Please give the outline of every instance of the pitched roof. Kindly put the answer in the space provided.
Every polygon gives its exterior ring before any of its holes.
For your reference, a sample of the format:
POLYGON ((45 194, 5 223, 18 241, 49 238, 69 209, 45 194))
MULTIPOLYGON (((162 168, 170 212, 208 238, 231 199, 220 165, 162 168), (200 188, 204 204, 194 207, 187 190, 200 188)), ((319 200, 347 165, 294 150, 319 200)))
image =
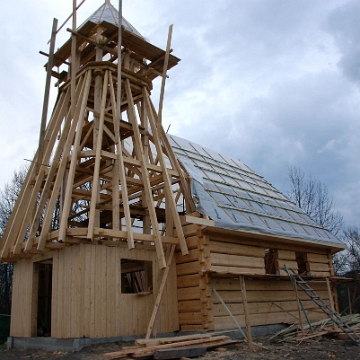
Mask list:
POLYGON ((186 170, 192 180, 191 185, 192 194, 195 200, 197 211, 211 218, 217 227, 280 236, 284 238, 311 241, 339 247, 344 244, 330 232, 314 222, 309 216, 263 178, 242 162, 222 155, 181 138, 169 135, 169 139, 175 154, 186 170))
MULTIPOLYGON (((93 13, 83 24, 83 25, 89 22, 96 24, 100 24, 106 22, 116 26, 118 26, 119 21, 119 14, 117 9, 109 2, 105 2, 100 8, 93 13)), ((143 37, 123 16, 122 19, 122 24, 126 30, 132 32, 138 36, 143 37)), ((82 28, 82 24, 79 28, 80 29, 82 28)))

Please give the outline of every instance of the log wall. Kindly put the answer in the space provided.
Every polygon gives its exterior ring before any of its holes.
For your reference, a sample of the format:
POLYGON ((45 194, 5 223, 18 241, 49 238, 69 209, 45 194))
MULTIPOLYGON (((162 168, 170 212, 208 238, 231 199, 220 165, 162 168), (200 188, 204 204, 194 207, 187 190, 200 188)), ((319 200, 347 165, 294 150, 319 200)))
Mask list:
MULTIPOLYGON (((218 234, 214 239, 210 234, 203 234, 201 228, 194 224, 186 224, 184 228, 190 255, 182 256, 179 248, 176 256, 179 311, 179 323, 182 331, 219 330, 237 327, 212 290, 212 286, 222 298, 241 326, 245 326, 244 311, 238 275, 259 275, 259 278, 246 278, 247 298, 252 326, 282 323, 294 323, 298 315, 298 307, 295 293, 284 269, 284 265, 296 272, 301 268, 309 274, 315 277, 322 277, 333 275, 331 256, 324 250, 314 249, 314 252, 309 252, 309 248, 300 249, 287 246, 281 249, 281 244, 269 244, 269 247, 261 246, 253 246, 247 238, 242 244, 242 238, 236 239, 220 238, 218 234), (266 273, 265 266, 265 257, 271 250, 273 265, 273 278, 260 279, 266 273), (276 280, 276 275, 280 275, 276 280)), ((308 297, 304 292, 299 292, 311 322, 327 317, 308 297)), ((325 280, 321 282, 310 284, 324 300, 329 303, 329 295, 325 280)), ((306 321, 302 313, 302 322, 306 321)), ((252 243, 257 243, 255 238, 252 243)))

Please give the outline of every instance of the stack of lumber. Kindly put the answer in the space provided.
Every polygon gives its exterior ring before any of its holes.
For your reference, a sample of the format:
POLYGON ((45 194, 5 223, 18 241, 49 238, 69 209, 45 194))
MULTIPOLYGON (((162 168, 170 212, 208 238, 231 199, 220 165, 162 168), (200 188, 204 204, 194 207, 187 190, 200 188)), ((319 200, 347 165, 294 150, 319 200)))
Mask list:
MULTIPOLYGON (((286 342, 299 343, 303 342, 316 341, 320 339, 325 335, 335 335, 343 339, 348 339, 347 335, 341 329, 336 326, 333 321, 328 318, 312 323, 312 331, 309 325, 304 326, 303 332, 300 325, 294 324, 287 328, 276 333, 271 339, 277 342, 286 342)), ((360 314, 355 314, 351 315, 342 316, 341 319, 345 322, 351 327, 360 335, 360 314)))
POLYGON ((198 334, 194 335, 191 335, 153 339, 140 339, 135 341, 135 346, 124 348, 120 351, 103 354, 107 359, 117 359, 126 358, 143 359, 147 358, 164 359, 172 359, 184 357, 191 357, 204 355, 207 349, 234 344, 240 342, 239 340, 232 340, 229 336, 209 334, 198 334))

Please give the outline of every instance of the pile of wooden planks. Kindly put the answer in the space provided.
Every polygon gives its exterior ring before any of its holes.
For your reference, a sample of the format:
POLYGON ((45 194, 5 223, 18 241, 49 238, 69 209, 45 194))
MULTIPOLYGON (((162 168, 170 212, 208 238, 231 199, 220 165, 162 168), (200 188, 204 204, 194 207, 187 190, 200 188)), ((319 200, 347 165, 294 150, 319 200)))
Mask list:
MULTIPOLYGON (((311 324, 312 330, 309 325, 304 326, 304 334, 302 331, 301 326, 296 323, 287 328, 280 331, 274 335, 271 339, 277 342, 287 342, 296 343, 316 341, 320 340, 324 335, 334 335, 340 338, 344 339, 348 338, 346 334, 334 324, 334 322, 328 318, 312 323, 311 324)), ((360 314, 350 315, 342 316, 341 319, 354 329, 360 335, 360 314)))
POLYGON ((233 340, 228 336, 224 335, 206 334, 197 334, 195 335, 190 335, 164 338, 152 339, 147 340, 143 339, 136 340, 135 346, 124 348, 120 351, 103 354, 107 359, 119 359, 126 358, 143 359, 147 358, 162 359, 172 359, 184 357, 191 357, 204 355, 207 349, 232 345, 240 342, 240 340, 233 340))

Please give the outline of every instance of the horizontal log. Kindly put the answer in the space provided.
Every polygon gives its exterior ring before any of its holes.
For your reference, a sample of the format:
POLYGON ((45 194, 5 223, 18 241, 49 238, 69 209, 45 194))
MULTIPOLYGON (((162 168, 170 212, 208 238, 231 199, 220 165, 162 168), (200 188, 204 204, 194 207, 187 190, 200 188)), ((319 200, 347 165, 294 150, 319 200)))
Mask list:
MULTIPOLYGON (((127 239, 128 235, 126 231, 115 230, 111 229, 99 228, 94 228, 94 236, 100 236, 112 238, 123 239, 127 239)), ((134 240, 137 240, 147 242, 155 242, 155 237, 151 234, 133 233, 133 234, 134 240)), ((164 244, 171 244, 175 245, 179 243, 179 239, 174 237, 165 236, 161 236, 161 239, 164 244)), ((83 229, 67 229, 67 235, 70 235, 69 231, 73 232, 77 230, 85 230, 83 229)), ((76 233, 71 233, 71 235, 76 236, 76 233)))
POLYGON ((213 241, 211 240, 209 245, 210 251, 216 253, 220 253, 232 255, 240 255, 245 256, 258 257, 263 259, 265 255, 265 249, 260 247, 246 245, 230 243, 225 242, 213 241))
POLYGON ((201 312, 203 306, 200 300, 185 300, 183 301, 179 301, 178 304, 178 309, 179 313, 184 312, 201 312))
POLYGON ((211 272, 215 272, 221 274, 230 274, 239 275, 243 274, 256 275, 265 275, 265 268, 251 268, 231 267, 219 266, 211 265, 207 270, 211 272))
POLYGON ((330 271, 322 271, 324 272, 316 271, 310 271, 309 270, 308 275, 315 277, 321 278, 331 276, 331 275, 330 271))
POLYGON ((197 230, 199 227, 198 225, 194 224, 189 224, 191 225, 186 225, 182 227, 184 235, 186 238, 195 236, 196 234, 197 236, 197 230))
POLYGON ((298 270, 298 263, 295 261, 289 260, 285 260, 279 259, 275 261, 275 269, 278 270, 283 270, 285 265, 286 265, 288 269, 292 269, 297 272, 298 270))
POLYGON ((196 248, 197 250, 199 243, 200 239, 196 236, 190 236, 192 237, 187 237, 186 240, 187 245, 189 250, 194 249, 196 248))
POLYGON ((306 262, 306 270, 309 271, 313 271, 318 272, 316 271, 325 272, 330 272, 330 268, 329 263, 312 263, 308 262, 307 264, 306 262))
MULTIPOLYGON (((264 303, 248 303, 249 314, 253 314, 270 313, 275 312, 277 313, 283 311, 286 313, 286 311, 291 312, 296 317, 298 317, 297 309, 297 304, 296 299, 292 301, 283 301, 264 303)), ((231 304, 227 304, 227 306, 233 315, 244 315, 244 308, 242 303, 233 303, 231 304)), ((212 311, 214 316, 226 316, 227 312, 222 304, 218 303, 213 305, 212 311)), ((302 301, 302 302, 306 310, 317 310, 318 308, 316 304, 310 299, 302 301)))
POLYGON ((181 327, 181 331, 188 332, 195 332, 204 330, 204 326, 202 325, 182 325, 181 327))
MULTIPOLYGON (((290 301, 294 301, 296 298, 294 290, 290 291, 276 291, 272 292, 268 291, 247 291, 247 299, 248 303, 253 302, 269 302, 290 301)), ((225 303, 240 303, 242 300, 240 292, 236 291, 220 291, 219 294, 225 303)), ((322 297, 326 302, 328 299, 328 291, 317 291, 318 295, 322 297)), ((309 299, 305 292, 300 291, 298 292, 300 299, 305 300, 309 299)), ((213 293, 212 298, 213 303, 219 303, 219 301, 213 293)))
POLYGON ((166 344, 170 343, 175 344, 175 343, 189 340, 202 339, 208 339, 212 337, 212 334, 192 334, 190 335, 184 335, 172 337, 166 337, 147 339, 139 339, 135 340, 135 345, 142 346, 146 345, 145 346, 147 347, 157 345, 166 344))
POLYGON ((175 257, 176 261, 176 264, 188 263, 189 262, 198 261, 200 255, 198 250, 196 249, 192 249, 194 250, 189 250, 189 254, 184 256, 181 252, 176 253, 175 257))
POLYGON ((211 253, 209 261, 212 267, 214 265, 219 266, 240 267, 245 268, 243 267, 250 268, 265 268, 264 262, 264 258, 251 257, 245 256, 236 255, 232 255, 216 253, 211 253))
POLYGON ((327 255, 323 254, 307 253, 306 252, 304 258, 306 262, 326 263, 328 264, 329 263, 329 259, 327 255))
MULTIPOLYGON (((277 269, 276 272, 277 275, 285 276, 288 277, 288 273, 283 269, 277 269)), ((298 273, 298 270, 292 269, 297 273, 298 273)))
POLYGON ((201 270, 200 265, 198 261, 196 261, 194 262, 186 263, 177 265, 176 268, 177 276, 188 275, 193 274, 197 274, 201 270))
POLYGON ((190 275, 178 276, 177 281, 177 287, 180 288, 188 287, 199 286, 200 279, 200 275, 198 274, 194 274, 190 275))
POLYGON ((177 290, 178 296, 178 301, 200 299, 200 291, 199 287, 191 287, 187 288, 182 288, 177 290))
POLYGON ((275 258, 275 259, 290 260, 296 261, 296 255, 295 251, 287 250, 276 249, 274 254, 275 258))
MULTIPOLYGON (((256 279, 254 280, 250 279, 246 279, 246 287, 247 291, 253 290, 266 291, 293 291, 293 288, 289 280, 285 281, 273 280, 272 279, 266 280, 260 280, 256 279)), ((240 290, 239 279, 237 278, 212 278, 211 283, 217 291, 224 290, 231 290, 236 291, 240 290)), ((311 282, 310 284, 313 289, 327 291, 326 283, 320 282, 311 282)))
POLYGON ((186 312, 184 313, 179 313, 179 324, 182 325, 195 325, 202 324, 203 317, 201 313, 199 312, 186 312))

